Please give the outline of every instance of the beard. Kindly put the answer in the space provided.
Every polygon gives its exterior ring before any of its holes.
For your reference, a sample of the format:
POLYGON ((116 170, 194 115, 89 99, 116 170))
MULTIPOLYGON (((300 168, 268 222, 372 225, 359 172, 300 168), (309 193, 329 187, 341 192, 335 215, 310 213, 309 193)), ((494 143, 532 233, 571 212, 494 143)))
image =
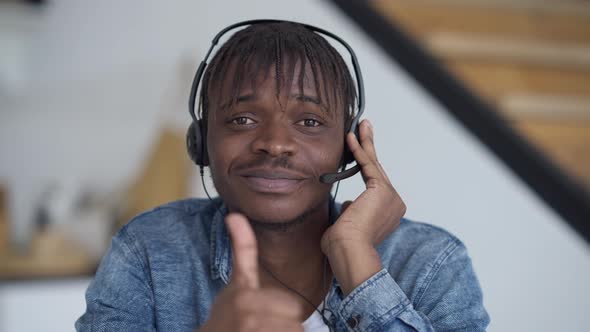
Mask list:
POLYGON ((322 209, 326 202, 325 200, 318 203, 318 204, 303 212, 298 216, 290 220, 285 221, 265 220, 257 220, 246 217, 249 221, 253 228, 273 232, 286 233, 298 227, 302 226, 311 220, 309 217, 322 209))

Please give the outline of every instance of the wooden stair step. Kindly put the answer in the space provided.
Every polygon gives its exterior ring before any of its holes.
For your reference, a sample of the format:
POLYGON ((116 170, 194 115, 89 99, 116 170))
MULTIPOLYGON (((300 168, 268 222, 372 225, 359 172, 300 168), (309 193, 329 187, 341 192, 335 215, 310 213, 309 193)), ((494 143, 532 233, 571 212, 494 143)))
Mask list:
POLYGON ((512 93, 501 98, 497 103, 499 108, 514 118, 538 119, 558 121, 568 121, 572 122, 585 121, 590 122, 590 97, 585 97, 562 95, 541 95, 512 93))
POLYGON ((371 4, 383 15, 418 39, 458 77, 475 92, 502 111, 515 130, 570 174, 590 187, 590 2, 574 1, 480 0, 371 0, 371 4))
POLYGON ((513 63, 502 63, 466 60, 446 60, 449 70, 462 80, 478 94, 490 100, 495 100, 515 92, 522 93, 558 95, 590 96, 590 72, 577 70, 566 70, 548 67, 526 66, 513 63))
POLYGON ((383 0, 370 0, 371 4, 386 17, 398 23, 409 32, 419 37, 423 37, 432 32, 439 31, 480 34, 491 34, 531 40, 590 43, 590 2, 569 3, 570 10, 563 10, 563 6, 556 4, 552 5, 530 4, 526 6, 512 6, 506 1, 494 5, 492 1, 487 1, 487 6, 481 4, 477 5, 478 1, 467 1, 383 0))
POLYGON ((590 187, 590 122, 587 121, 581 122, 556 121, 533 118, 523 118, 512 122, 513 126, 527 138, 532 144, 537 146, 561 167, 566 170, 576 178, 584 183, 588 187, 590 187))
POLYGON ((468 60, 472 59, 483 62, 496 62, 555 67, 560 67, 565 69, 586 70, 590 75, 590 44, 538 41, 493 35, 439 32, 433 32, 426 36, 424 42, 429 49, 441 59, 468 60))

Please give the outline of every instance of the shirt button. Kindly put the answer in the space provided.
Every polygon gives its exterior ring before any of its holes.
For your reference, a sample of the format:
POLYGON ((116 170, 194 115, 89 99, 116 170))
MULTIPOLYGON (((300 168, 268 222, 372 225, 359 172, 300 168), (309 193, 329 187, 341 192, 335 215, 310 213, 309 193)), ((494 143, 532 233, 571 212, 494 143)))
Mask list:
POLYGON ((356 328, 358 325, 361 317, 359 315, 355 315, 348 318, 347 323, 348 324, 350 328, 356 328))

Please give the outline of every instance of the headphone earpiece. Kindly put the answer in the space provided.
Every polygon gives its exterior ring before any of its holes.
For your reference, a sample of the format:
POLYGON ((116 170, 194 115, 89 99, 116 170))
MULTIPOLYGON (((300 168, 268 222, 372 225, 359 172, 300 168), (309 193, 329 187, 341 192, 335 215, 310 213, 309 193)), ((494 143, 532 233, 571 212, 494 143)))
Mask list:
POLYGON ((209 166, 209 161, 207 149, 206 138, 206 128, 204 131, 203 125, 203 121, 199 119, 196 123, 192 122, 187 131, 186 139, 187 151, 191 160, 197 165, 203 167, 209 166))

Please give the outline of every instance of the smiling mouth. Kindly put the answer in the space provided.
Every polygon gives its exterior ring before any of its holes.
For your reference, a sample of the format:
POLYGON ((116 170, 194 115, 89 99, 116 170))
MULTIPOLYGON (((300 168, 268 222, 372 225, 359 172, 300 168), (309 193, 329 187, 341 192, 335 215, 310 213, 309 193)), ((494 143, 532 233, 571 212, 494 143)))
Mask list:
POLYGON ((303 180, 293 179, 276 178, 270 179, 268 178, 249 176, 244 177, 245 181, 249 188, 256 192, 267 193, 282 193, 284 194, 292 192, 297 189, 299 185, 303 180))
POLYGON ((297 174, 285 173, 286 172, 264 171, 249 171, 239 175, 245 180, 246 185, 253 191, 261 193, 286 194, 296 191, 306 178, 297 174))

